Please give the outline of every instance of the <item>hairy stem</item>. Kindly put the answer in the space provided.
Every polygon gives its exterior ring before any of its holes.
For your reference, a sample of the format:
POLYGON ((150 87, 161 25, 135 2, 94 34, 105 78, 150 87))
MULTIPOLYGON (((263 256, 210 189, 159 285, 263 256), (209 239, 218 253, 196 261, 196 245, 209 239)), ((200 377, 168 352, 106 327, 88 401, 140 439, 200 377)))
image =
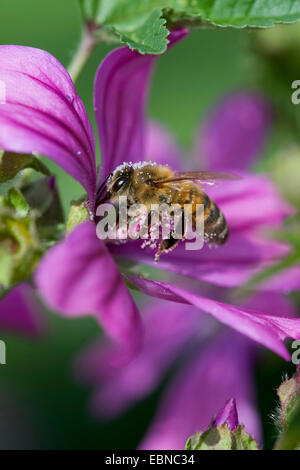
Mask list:
POLYGON ((98 41, 94 34, 94 29, 93 25, 85 24, 80 42, 76 51, 75 52, 70 64, 68 68, 68 71, 74 83, 75 83, 88 60, 92 52, 98 41))

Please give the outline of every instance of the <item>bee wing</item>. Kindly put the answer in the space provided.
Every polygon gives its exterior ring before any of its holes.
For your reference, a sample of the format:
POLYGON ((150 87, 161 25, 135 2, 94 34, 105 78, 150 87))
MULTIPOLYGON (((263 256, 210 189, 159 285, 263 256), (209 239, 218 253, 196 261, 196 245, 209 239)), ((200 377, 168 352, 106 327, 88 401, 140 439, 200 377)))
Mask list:
POLYGON ((176 172, 172 178, 167 179, 157 182, 157 184, 161 184, 179 181, 190 180, 202 182, 202 183, 213 184, 217 181, 232 180, 238 180, 242 178, 239 176, 227 173, 219 172, 195 171, 189 172, 176 172))

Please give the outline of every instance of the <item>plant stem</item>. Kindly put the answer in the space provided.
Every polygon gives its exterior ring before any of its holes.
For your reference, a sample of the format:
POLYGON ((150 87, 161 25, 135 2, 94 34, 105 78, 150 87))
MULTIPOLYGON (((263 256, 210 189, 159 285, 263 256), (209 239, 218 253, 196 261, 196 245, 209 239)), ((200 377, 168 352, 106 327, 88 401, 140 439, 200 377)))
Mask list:
POLYGON ((74 83, 75 83, 88 60, 93 50, 97 43, 97 39, 94 35, 94 25, 89 24, 85 24, 80 42, 68 68, 68 71, 74 83))

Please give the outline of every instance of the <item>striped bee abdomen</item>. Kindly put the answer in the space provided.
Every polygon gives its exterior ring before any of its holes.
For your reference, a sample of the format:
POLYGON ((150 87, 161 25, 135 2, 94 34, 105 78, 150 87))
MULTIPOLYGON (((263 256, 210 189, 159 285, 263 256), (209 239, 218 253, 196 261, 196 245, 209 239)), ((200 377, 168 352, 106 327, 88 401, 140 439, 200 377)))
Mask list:
POLYGON ((220 245, 225 243, 228 237, 228 232, 229 234, 227 223, 223 214, 215 203, 210 198, 208 202, 204 212, 204 239, 206 243, 220 245))

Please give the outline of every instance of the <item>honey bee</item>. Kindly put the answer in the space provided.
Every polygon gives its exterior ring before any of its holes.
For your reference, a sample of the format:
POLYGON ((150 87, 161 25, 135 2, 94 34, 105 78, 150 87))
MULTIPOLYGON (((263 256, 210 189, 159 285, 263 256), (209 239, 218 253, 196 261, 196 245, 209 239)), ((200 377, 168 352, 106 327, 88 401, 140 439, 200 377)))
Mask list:
MULTIPOLYGON (((223 214, 215 203, 204 191, 201 186, 201 182, 214 182, 214 180, 231 179, 238 179, 234 176, 225 173, 209 172, 174 172, 168 166, 149 162, 128 163, 124 162, 109 175, 98 190, 97 205, 109 200, 116 205, 120 196, 126 196, 128 207, 134 204, 143 204, 150 212, 152 204, 178 204, 182 207, 188 203, 194 225, 198 216, 197 205, 201 204, 204 208, 204 241, 213 245, 221 245, 226 242, 229 232, 227 223, 223 214)), ((155 258, 157 262, 161 254, 170 252, 177 246, 180 240, 171 236, 161 241, 155 258)))

